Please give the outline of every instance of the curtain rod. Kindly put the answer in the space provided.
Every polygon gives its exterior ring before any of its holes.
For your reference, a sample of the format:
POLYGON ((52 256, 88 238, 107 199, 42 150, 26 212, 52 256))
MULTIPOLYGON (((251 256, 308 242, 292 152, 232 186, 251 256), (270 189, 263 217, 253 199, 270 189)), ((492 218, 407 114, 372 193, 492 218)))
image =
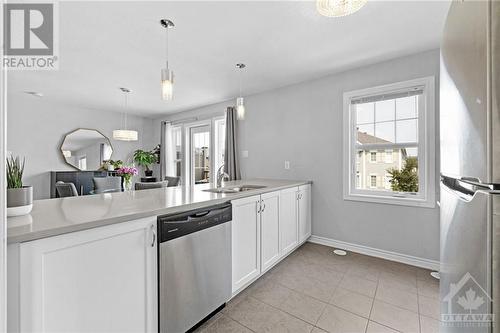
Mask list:
POLYGON ((165 120, 161 122, 168 123, 175 125, 189 122, 193 122, 195 121, 208 119, 223 115, 225 111, 222 112, 212 113, 211 114, 196 116, 174 120, 165 120))

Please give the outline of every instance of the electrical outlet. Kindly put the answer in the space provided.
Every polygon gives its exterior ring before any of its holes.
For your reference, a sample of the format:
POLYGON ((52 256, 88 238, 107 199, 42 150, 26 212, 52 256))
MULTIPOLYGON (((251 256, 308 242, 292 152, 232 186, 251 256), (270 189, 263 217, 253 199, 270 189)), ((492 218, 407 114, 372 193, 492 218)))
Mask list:
POLYGON ((244 150, 243 152, 242 150, 242 157, 244 158, 248 158, 249 152, 248 154, 248 150, 244 150))
POLYGON ((290 169, 290 161, 285 161, 285 169, 288 170, 290 169))

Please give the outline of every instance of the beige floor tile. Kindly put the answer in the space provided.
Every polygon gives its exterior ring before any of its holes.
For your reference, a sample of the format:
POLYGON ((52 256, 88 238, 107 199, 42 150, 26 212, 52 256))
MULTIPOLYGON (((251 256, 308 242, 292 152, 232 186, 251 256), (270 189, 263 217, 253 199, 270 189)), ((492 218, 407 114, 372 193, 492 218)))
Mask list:
POLYGON ((246 299, 248 296, 248 291, 249 289, 247 288, 234 297, 228 302, 227 301, 226 305, 222 311, 220 312, 225 313, 226 313, 232 309, 242 301, 246 299))
POLYGON ((263 328, 266 324, 270 323, 277 314, 278 310, 252 297, 249 297, 242 301, 225 313, 228 317, 249 328, 254 331, 256 331, 263 328))
POLYGON ((345 289, 359 293, 370 297, 374 297, 377 286, 376 282, 352 276, 344 276, 339 286, 345 289))
POLYGON ((252 331, 235 321, 228 317, 223 315, 210 325, 204 328, 199 331, 201 333, 251 333, 252 331))
POLYGON ((439 333, 440 324, 438 320, 424 316, 420 315, 420 323, 421 329, 420 333, 439 333))
POLYGON ((417 286, 414 284, 403 279, 392 279, 386 276, 384 277, 380 277, 379 280, 379 286, 385 286, 383 287, 398 289, 403 291, 412 293, 417 294, 417 286))
POLYGON ((266 322, 260 328, 255 331, 259 333, 261 332, 278 333, 309 333, 313 330, 313 326, 286 313, 278 310, 276 310, 266 322))
POLYGON ((362 278, 373 281, 378 281, 380 271, 377 269, 364 264, 356 263, 352 265, 351 265, 350 269, 346 272, 346 275, 351 276, 361 277, 362 278))
POLYGON ((337 281, 341 280, 344 274, 340 272, 334 270, 317 264, 309 264, 304 268, 307 276, 313 278, 322 282, 329 283, 332 281, 337 281))
POLYGON ((373 299, 367 296, 350 291, 339 287, 335 291, 330 303, 348 311, 349 311, 366 318, 369 318, 370 313, 373 301, 373 299))
POLYGON ((328 333, 327 331, 320 329, 322 328, 314 327, 311 333, 328 333))
POLYGON ((248 294, 253 297, 263 302, 276 307, 279 307, 292 291, 289 289, 275 282, 273 278, 260 284, 255 284, 255 286, 249 287, 248 294))
POLYGON ((439 284, 436 280, 436 282, 431 282, 419 280, 417 282, 418 294, 421 295, 433 298, 439 299, 439 284))
POLYGON ((428 297, 421 295, 420 294, 418 298, 419 306, 419 313, 422 315, 433 318, 437 320, 441 319, 440 318, 440 300, 435 298, 428 297))
POLYGON ((195 332, 199 332, 203 331, 211 325, 217 320, 223 316, 223 312, 222 311, 217 313, 195 330, 195 332))
POLYGON ((397 331, 382 325, 372 321, 369 321, 366 333, 398 333, 397 331))
POLYGON ((284 300, 279 308, 284 311, 296 317, 314 325, 317 321, 325 308, 326 304, 316 299, 301 293, 291 291, 286 299, 284 300))
POLYGON ((371 314, 370 319, 374 321, 384 325, 402 332, 409 333, 419 333, 419 321, 418 314, 395 306, 390 304, 375 300, 371 314))
POLYGON ((331 298, 335 289, 340 282, 340 280, 331 279, 329 282, 322 282, 306 276, 302 275, 277 275, 273 277, 274 281, 283 285, 293 290, 300 292, 324 302, 328 302, 331 298))
POLYGON ((398 289, 390 287, 386 284, 382 284, 378 286, 376 294, 375 299, 380 300, 393 305, 409 310, 413 312, 418 313, 418 299, 417 294, 412 293, 408 292, 398 289))
POLYGON ((366 318, 361 317, 349 312, 334 306, 328 305, 319 319, 316 326, 317 326, 331 333, 364 333, 366 329, 368 321, 366 318))
POLYGON ((433 271, 426 269, 422 268, 418 268, 417 273, 417 280, 419 280, 431 282, 436 282, 437 280, 429 274, 433 271))

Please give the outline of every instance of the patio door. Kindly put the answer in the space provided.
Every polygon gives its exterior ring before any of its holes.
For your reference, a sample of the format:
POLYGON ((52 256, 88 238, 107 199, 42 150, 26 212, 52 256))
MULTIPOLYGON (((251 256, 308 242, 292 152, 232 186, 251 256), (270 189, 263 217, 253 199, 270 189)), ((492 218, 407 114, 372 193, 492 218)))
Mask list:
POLYGON ((207 125, 194 126, 189 128, 189 135, 190 177, 190 184, 196 184, 209 183, 212 175, 211 164, 211 127, 208 123, 207 125))

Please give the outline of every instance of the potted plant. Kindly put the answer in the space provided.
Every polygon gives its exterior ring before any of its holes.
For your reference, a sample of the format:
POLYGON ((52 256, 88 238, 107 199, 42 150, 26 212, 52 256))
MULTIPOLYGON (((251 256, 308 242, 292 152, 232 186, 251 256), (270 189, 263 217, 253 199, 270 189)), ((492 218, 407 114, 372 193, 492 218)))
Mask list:
POLYGON ((136 161, 139 166, 141 166, 145 167, 145 173, 146 177, 151 177, 153 173, 153 171, 149 169, 149 166, 156 162, 157 160, 156 154, 154 152, 141 150, 136 150, 134 153, 134 157, 135 163, 136 161))
POLYGON ((32 210, 33 196, 32 186, 24 186, 22 180, 25 162, 24 158, 21 164, 19 157, 15 158, 11 156, 7 160, 6 178, 7 182, 7 216, 17 216, 29 214, 32 210))
POLYGON ((131 190, 132 180, 133 176, 138 174, 138 172, 137 168, 133 167, 122 166, 122 167, 117 170, 117 174, 123 178, 124 182, 124 187, 127 191, 131 190))

